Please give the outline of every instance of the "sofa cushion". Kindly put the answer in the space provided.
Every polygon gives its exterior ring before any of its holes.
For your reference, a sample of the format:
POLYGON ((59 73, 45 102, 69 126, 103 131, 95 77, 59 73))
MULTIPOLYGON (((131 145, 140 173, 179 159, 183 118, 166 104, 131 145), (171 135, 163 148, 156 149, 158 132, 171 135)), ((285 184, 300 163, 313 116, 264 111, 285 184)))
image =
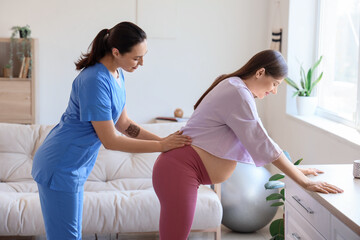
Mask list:
POLYGON ((26 180, 32 180, 31 171, 33 157, 37 149, 41 144, 53 126, 30 125, 10 124, 0 123, 0 128, 0 182, 14 182, 26 180))

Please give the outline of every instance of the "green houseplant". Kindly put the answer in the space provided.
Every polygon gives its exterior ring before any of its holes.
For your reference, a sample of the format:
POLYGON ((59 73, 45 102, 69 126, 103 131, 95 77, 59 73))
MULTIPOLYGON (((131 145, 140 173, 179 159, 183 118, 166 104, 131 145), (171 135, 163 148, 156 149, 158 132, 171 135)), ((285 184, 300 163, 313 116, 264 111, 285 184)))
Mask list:
MULTIPOLYGON (((270 177, 268 182, 265 184, 265 188, 268 189, 281 189, 279 193, 273 193, 266 197, 266 201, 277 201, 273 203, 272 202, 271 206, 274 207, 284 206, 285 196, 285 188, 284 190, 285 185, 282 181, 278 181, 283 178, 284 178, 284 174, 274 174, 274 175, 270 177)), ((283 240, 285 239, 284 228, 284 214, 283 217, 275 220, 271 222, 269 229, 270 233, 272 237, 270 240, 283 240)), ((294 163, 294 165, 299 165, 303 159, 301 158, 294 163)), ((291 162, 291 160, 290 156, 285 150, 284 152, 284 153, 291 162)))
POLYGON ((320 58, 308 69, 306 73, 302 65, 300 67, 300 86, 294 81, 290 77, 285 78, 285 82, 295 89, 293 96, 297 96, 297 109, 299 115, 309 115, 314 114, 317 103, 317 98, 311 95, 314 88, 319 82, 322 79, 323 73, 322 71, 318 76, 315 76, 316 70, 321 62, 323 57, 321 55, 320 58))
POLYGON ((11 65, 10 64, 6 64, 3 68, 3 75, 5 78, 9 78, 11 73, 11 65))
POLYGON ((319 65, 322 60, 322 55, 314 64, 313 66, 308 69, 307 74, 305 74, 305 71, 301 64, 300 69, 300 87, 291 79, 289 77, 285 78, 286 83, 293 87, 296 91, 295 91, 293 96, 304 96, 309 97, 311 94, 313 89, 316 85, 322 78, 323 74, 323 72, 314 80, 314 74, 316 69, 319 65))
POLYGON ((14 63, 14 53, 16 54, 17 60, 18 62, 22 63, 25 56, 30 58, 29 73, 28 75, 31 76, 32 55, 31 50, 31 43, 30 39, 31 34, 31 30, 29 25, 24 25, 26 26, 14 26, 11 28, 12 32, 10 39, 10 55, 8 64, 10 65, 10 76, 8 77, 13 77, 14 63), (17 36, 19 36, 20 40, 17 40, 17 36))
POLYGON ((14 26, 10 29, 13 30, 12 34, 12 38, 14 38, 17 33, 19 33, 19 37, 21 38, 25 38, 25 39, 30 37, 31 33, 31 30, 29 25, 25 25, 27 26, 14 26))

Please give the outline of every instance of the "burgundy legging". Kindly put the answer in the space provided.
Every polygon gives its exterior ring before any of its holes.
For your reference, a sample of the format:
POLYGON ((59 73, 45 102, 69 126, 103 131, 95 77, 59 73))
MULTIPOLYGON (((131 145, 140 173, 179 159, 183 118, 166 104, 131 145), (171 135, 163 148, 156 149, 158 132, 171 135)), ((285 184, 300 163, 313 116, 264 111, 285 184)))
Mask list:
POLYGON ((193 221, 197 197, 197 191, 200 184, 211 184, 211 181, 201 159, 194 149, 190 146, 186 146, 181 148, 175 149, 161 154, 154 165, 152 178, 155 191, 160 201, 161 208, 160 217, 160 240, 184 240, 188 237, 191 227, 193 221))

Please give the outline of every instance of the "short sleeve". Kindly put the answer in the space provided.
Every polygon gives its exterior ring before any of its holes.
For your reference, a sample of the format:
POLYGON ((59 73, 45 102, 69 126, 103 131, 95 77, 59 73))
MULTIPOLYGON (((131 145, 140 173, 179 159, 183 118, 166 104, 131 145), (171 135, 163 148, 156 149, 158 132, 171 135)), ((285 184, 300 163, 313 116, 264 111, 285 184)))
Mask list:
POLYGON ((233 131, 239 140, 246 149, 250 155, 254 162, 256 166, 262 166, 267 164, 277 159, 281 155, 282 151, 278 145, 269 137, 258 116, 254 99, 250 99, 253 97, 247 97, 247 92, 242 90, 238 90, 240 95, 235 100, 230 108, 229 114, 226 116, 225 122, 233 131))
POLYGON ((103 77, 95 76, 90 78, 84 79, 79 86, 78 94, 80 114, 80 121, 103 121, 112 120, 111 99, 111 90, 107 80, 103 77))

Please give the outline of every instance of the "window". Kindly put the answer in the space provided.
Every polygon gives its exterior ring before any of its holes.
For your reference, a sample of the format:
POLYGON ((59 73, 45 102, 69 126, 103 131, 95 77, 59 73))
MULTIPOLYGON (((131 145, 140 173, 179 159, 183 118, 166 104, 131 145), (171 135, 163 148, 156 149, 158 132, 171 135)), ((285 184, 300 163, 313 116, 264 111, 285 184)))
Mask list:
POLYGON ((324 55, 322 66, 324 74, 318 88, 319 104, 318 111, 319 115, 345 124, 354 128, 360 129, 360 88, 359 55, 360 51, 359 46, 360 18, 360 0, 323 0, 320 2, 319 15, 319 39, 318 55, 324 55))

